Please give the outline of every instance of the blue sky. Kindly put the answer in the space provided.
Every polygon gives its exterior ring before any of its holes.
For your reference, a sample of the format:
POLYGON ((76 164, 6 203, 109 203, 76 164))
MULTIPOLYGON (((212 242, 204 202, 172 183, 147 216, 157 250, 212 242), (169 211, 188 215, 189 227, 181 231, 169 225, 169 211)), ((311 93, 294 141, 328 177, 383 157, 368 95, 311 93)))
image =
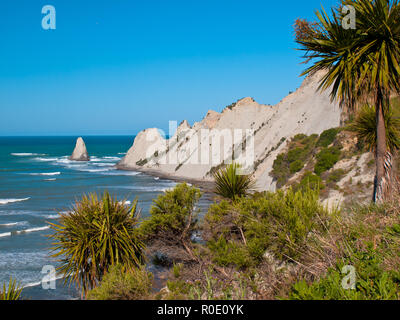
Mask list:
POLYGON ((45 0, 1 0, 0 8, 0 135, 51 135, 134 134, 147 127, 168 128, 168 121, 187 119, 190 123, 201 120, 209 109, 220 111, 227 105, 243 97, 250 96, 260 103, 276 104, 291 91, 299 87, 302 80, 299 75, 304 68, 294 42, 292 24, 297 17, 313 18, 315 10, 323 5, 326 9, 337 4, 336 0, 279 1, 193 0, 180 1, 174 0, 145 1, 123 0, 45 0), (42 7, 48 3, 56 8, 57 30, 42 30, 42 7))

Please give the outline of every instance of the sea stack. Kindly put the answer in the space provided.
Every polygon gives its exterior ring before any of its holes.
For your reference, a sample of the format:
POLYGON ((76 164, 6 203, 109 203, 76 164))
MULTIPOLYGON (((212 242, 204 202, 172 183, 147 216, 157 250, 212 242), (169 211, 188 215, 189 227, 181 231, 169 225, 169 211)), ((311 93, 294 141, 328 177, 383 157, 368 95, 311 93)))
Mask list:
POLYGON ((69 159, 73 161, 89 161, 90 159, 89 155, 88 154, 84 140, 83 141, 82 137, 79 137, 76 142, 76 145, 74 150, 70 158, 69 159))

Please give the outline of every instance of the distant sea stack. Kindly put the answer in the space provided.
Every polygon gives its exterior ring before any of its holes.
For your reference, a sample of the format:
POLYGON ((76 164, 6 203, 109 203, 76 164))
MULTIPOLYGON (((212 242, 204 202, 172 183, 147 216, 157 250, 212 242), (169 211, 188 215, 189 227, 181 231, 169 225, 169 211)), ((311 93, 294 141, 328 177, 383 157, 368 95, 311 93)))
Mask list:
POLYGON ((73 161, 90 161, 90 158, 88 153, 86 147, 84 140, 83 141, 82 137, 79 137, 76 142, 76 145, 74 150, 70 158, 69 159, 73 161))

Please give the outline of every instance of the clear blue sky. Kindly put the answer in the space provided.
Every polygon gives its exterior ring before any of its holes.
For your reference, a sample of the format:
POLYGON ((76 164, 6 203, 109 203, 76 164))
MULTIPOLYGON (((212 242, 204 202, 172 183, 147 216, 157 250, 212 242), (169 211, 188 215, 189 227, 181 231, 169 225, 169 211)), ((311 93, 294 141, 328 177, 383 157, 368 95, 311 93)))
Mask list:
POLYGON ((304 68, 300 63, 301 52, 295 51, 292 24, 297 17, 313 18, 315 10, 323 5, 326 9, 337 4, 337 0, 278 1, 234 0, 140 0, 78 0, 0 0, 0 135, 80 135, 103 134, 134 134, 147 127, 167 129, 169 120, 199 121, 209 109, 220 111, 227 105, 243 97, 250 96, 260 103, 275 104, 302 84, 299 75, 304 68), (41 8, 48 3, 56 8, 57 29, 44 31, 41 26, 41 8))

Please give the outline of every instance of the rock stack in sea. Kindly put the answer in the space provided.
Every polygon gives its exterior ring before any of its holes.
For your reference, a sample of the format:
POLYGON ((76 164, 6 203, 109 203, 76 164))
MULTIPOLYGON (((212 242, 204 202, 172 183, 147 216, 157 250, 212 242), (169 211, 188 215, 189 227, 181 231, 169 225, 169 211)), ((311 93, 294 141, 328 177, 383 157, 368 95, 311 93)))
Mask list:
POLYGON ((69 159, 73 161, 89 161, 90 159, 89 155, 87 151, 85 143, 81 136, 79 137, 76 142, 76 145, 74 150, 70 158, 69 159))

